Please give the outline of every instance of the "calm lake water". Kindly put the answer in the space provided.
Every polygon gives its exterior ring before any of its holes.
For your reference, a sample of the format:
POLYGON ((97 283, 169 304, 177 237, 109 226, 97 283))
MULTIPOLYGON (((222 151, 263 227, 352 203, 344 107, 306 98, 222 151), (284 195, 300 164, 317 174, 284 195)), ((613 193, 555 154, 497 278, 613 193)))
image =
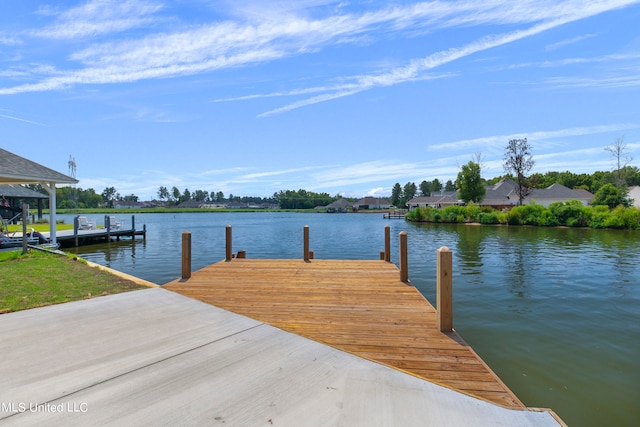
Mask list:
MULTIPOLYGON (((161 284, 174 280, 181 275, 181 232, 192 231, 193 271, 225 258, 225 225, 233 225, 233 252, 244 249, 250 258, 303 258, 303 225, 310 225, 310 246, 318 259, 378 259, 384 244, 384 227, 390 224, 392 236, 392 262, 398 263, 397 236, 400 231, 408 232, 410 280, 431 302, 435 303, 435 255, 438 247, 447 246, 454 252, 454 327, 460 334, 527 406, 553 408, 569 426, 640 426, 640 232, 580 229, 413 224, 400 220, 386 220, 378 214, 226 213, 186 213, 182 214, 136 214, 137 229, 147 225, 147 238, 81 247, 76 252, 92 261, 161 284)), ((130 226, 131 216, 117 215, 127 220, 126 227, 130 226)), ((67 223, 74 217, 62 215, 67 223)))

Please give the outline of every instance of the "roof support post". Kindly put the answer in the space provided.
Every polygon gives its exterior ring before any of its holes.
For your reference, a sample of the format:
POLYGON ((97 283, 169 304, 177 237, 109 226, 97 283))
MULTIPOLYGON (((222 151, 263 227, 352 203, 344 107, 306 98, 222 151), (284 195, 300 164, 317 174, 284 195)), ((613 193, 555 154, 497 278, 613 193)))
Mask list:
POLYGON ((54 244, 58 243, 57 242, 56 233, 56 191, 55 182, 51 182, 47 183, 42 181, 41 184, 46 190, 49 194, 49 207, 50 217, 49 221, 50 225, 50 242, 54 244))

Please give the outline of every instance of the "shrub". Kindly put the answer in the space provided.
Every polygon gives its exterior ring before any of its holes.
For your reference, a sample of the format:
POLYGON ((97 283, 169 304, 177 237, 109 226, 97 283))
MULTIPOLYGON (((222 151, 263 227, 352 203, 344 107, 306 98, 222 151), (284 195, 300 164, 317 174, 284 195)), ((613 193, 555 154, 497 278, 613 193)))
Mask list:
POLYGON ((593 207, 591 215, 588 224, 589 227, 598 229, 601 228, 605 228, 607 222, 610 215, 610 212, 607 206, 600 205, 593 207))
POLYGON ((552 203, 549 207, 549 209, 557 219, 558 224, 562 224, 574 227, 583 227, 588 225, 591 210, 587 207, 583 206, 581 202, 573 199, 572 201, 552 203))
POLYGON ((472 202, 470 202, 465 208, 465 215, 468 220, 472 222, 480 222, 480 216, 483 212, 481 208, 479 206, 472 202))
POLYGON ((556 226, 558 225, 558 221, 556 217, 552 212, 547 209, 545 209, 537 219, 537 225, 542 226, 556 226))
POLYGON ((499 214, 496 210, 492 212, 481 212, 478 217, 478 222, 481 224, 498 224, 500 223, 499 218, 499 214))
POLYGON ((444 222, 450 223, 465 222, 465 218, 466 208, 463 206, 458 206, 454 205, 452 206, 448 206, 441 210, 441 221, 444 222))
POLYGON ((605 226, 609 228, 626 229, 636 229, 640 228, 640 211, 635 208, 625 208, 624 206, 620 205, 613 210, 605 221, 605 226))
POLYGON ((516 206, 507 212, 506 215, 507 224, 512 225, 522 225, 522 215, 521 211, 520 206, 516 206))

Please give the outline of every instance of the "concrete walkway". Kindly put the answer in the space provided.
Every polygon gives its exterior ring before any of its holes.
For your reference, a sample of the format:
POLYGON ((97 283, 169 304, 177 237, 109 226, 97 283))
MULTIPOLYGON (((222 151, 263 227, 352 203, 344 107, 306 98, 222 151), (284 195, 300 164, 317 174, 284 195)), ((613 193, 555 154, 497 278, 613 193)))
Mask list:
POLYGON ((0 426, 59 425, 124 425, 335 426, 558 426, 558 422, 547 412, 507 410, 259 322, 159 288, 155 288, 0 315, 0 426))

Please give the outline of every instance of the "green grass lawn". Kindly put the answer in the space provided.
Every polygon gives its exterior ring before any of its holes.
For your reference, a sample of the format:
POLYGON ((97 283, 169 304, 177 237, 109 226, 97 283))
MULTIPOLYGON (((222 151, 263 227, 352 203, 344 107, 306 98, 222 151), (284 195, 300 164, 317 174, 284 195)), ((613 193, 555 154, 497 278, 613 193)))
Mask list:
MULTIPOLYGON (((48 223, 38 223, 34 224, 27 224, 27 232, 32 228, 36 231, 41 232, 50 232, 50 227, 48 223)), ((8 232, 11 233, 17 232, 20 233, 22 232, 22 225, 18 224, 19 225, 10 224, 8 227, 8 232)), ((57 224, 56 230, 74 230, 74 225, 72 224, 57 224)))
POLYGON ((80 260, 69 257, 36 251, 32 251, 24 255, 19 251, 0 252, 0 313, 4 313, 55 304, 146 288, 146 287, 90 266, 80 260))

